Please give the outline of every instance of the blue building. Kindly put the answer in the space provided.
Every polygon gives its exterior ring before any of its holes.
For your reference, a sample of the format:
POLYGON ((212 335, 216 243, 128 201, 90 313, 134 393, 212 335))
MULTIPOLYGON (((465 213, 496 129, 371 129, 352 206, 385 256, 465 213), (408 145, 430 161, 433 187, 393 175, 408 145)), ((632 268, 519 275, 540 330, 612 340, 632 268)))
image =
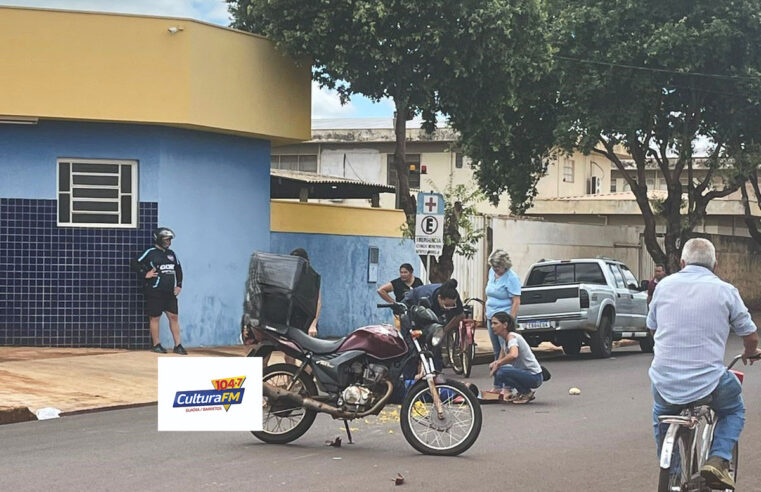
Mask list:
MULTIPOLYGON (((237 342, 243 289, 249 256, 253 250, 270 250, 270 146, 310 138, 310 68, 281 55, 267 39, 191 20, 0 7, 0 45, 15 47, 6 55, 4 86, 0 93, 0 345, 146 348, 150 345, 139 280, 129 269, 129 260, 151 244, 151 233, 158 225, 171 227, 178 235, 172 246, 183 265, 185 280, 179 300, 183 342, 188 346, 228 344, 237 342)), ((162 340, 171 345, 168 329, 162 327, 162 340)))

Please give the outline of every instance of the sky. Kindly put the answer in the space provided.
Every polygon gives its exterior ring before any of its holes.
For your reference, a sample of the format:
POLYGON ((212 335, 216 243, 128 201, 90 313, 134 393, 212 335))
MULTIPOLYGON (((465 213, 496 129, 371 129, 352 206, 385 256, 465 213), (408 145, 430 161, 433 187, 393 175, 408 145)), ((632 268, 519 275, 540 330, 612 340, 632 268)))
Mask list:
MULTIPOLYGON (((224 0, 0 0, 0 6, 15 6, 111 12, 190 18, 224 26, 229 26, 231 20, 224 0)), ((320 88, 313 81, 312 86, 312 118, 366 118, 379 117, 392 118, 394 109, 390 99, 375 103, 363 97, 355 96, 347 105, 341 105, 338 96, 335 92, 320 88)))

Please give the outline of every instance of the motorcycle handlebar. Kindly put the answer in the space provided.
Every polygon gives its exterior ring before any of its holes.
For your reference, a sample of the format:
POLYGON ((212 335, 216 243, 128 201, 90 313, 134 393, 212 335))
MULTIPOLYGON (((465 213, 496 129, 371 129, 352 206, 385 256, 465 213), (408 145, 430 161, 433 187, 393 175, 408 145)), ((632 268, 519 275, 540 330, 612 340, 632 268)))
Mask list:
POLYGON ((377 308, 391 308, 396 304, 390 303, 380 303, 382 304, 377 304, 377 308))

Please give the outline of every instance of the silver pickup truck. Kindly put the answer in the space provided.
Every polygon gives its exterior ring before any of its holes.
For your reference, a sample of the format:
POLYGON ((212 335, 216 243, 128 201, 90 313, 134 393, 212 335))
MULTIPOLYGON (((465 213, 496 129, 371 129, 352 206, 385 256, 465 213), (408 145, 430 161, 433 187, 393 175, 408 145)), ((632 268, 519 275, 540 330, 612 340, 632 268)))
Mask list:
POLYGON ((533 347, 546 340, 561 347, 567 355, 579 354, 582 345, 589 345, 592 355, 605 359, 611 355, 613 341, 627 338, 639 340, 642 351, 653 352, 653 339, 646 327, 646 319, 648 311, 646 289, 638 284, 637 279, 627 266, 616 260, 596 258, 598 259, 543 260, 531 266, 522 289, 520 309, 518 315, 518 330, 533 347))

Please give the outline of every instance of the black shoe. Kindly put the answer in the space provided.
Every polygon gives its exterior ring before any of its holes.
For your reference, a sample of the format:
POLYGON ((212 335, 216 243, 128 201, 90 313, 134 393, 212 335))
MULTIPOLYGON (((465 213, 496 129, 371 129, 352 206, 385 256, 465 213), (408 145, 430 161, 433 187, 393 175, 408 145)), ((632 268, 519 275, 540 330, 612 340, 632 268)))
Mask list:
POLYGON ((735 490, 735 483, 730 474, 729 464, 728 460, 723 459, 717 456, 710 456, 700 471, 702 477, 711 489, 731 490, 735 490))
POLYGON ((167 353, 167 351, 160 343, 155 345, 154 345, 151 350, 152 352, 159 353, 167 353))
POLYGON ((181 344, 179 344, 174 347, 173 351, 175 354, 186 355, 187 355, 187 352, 181 344))

